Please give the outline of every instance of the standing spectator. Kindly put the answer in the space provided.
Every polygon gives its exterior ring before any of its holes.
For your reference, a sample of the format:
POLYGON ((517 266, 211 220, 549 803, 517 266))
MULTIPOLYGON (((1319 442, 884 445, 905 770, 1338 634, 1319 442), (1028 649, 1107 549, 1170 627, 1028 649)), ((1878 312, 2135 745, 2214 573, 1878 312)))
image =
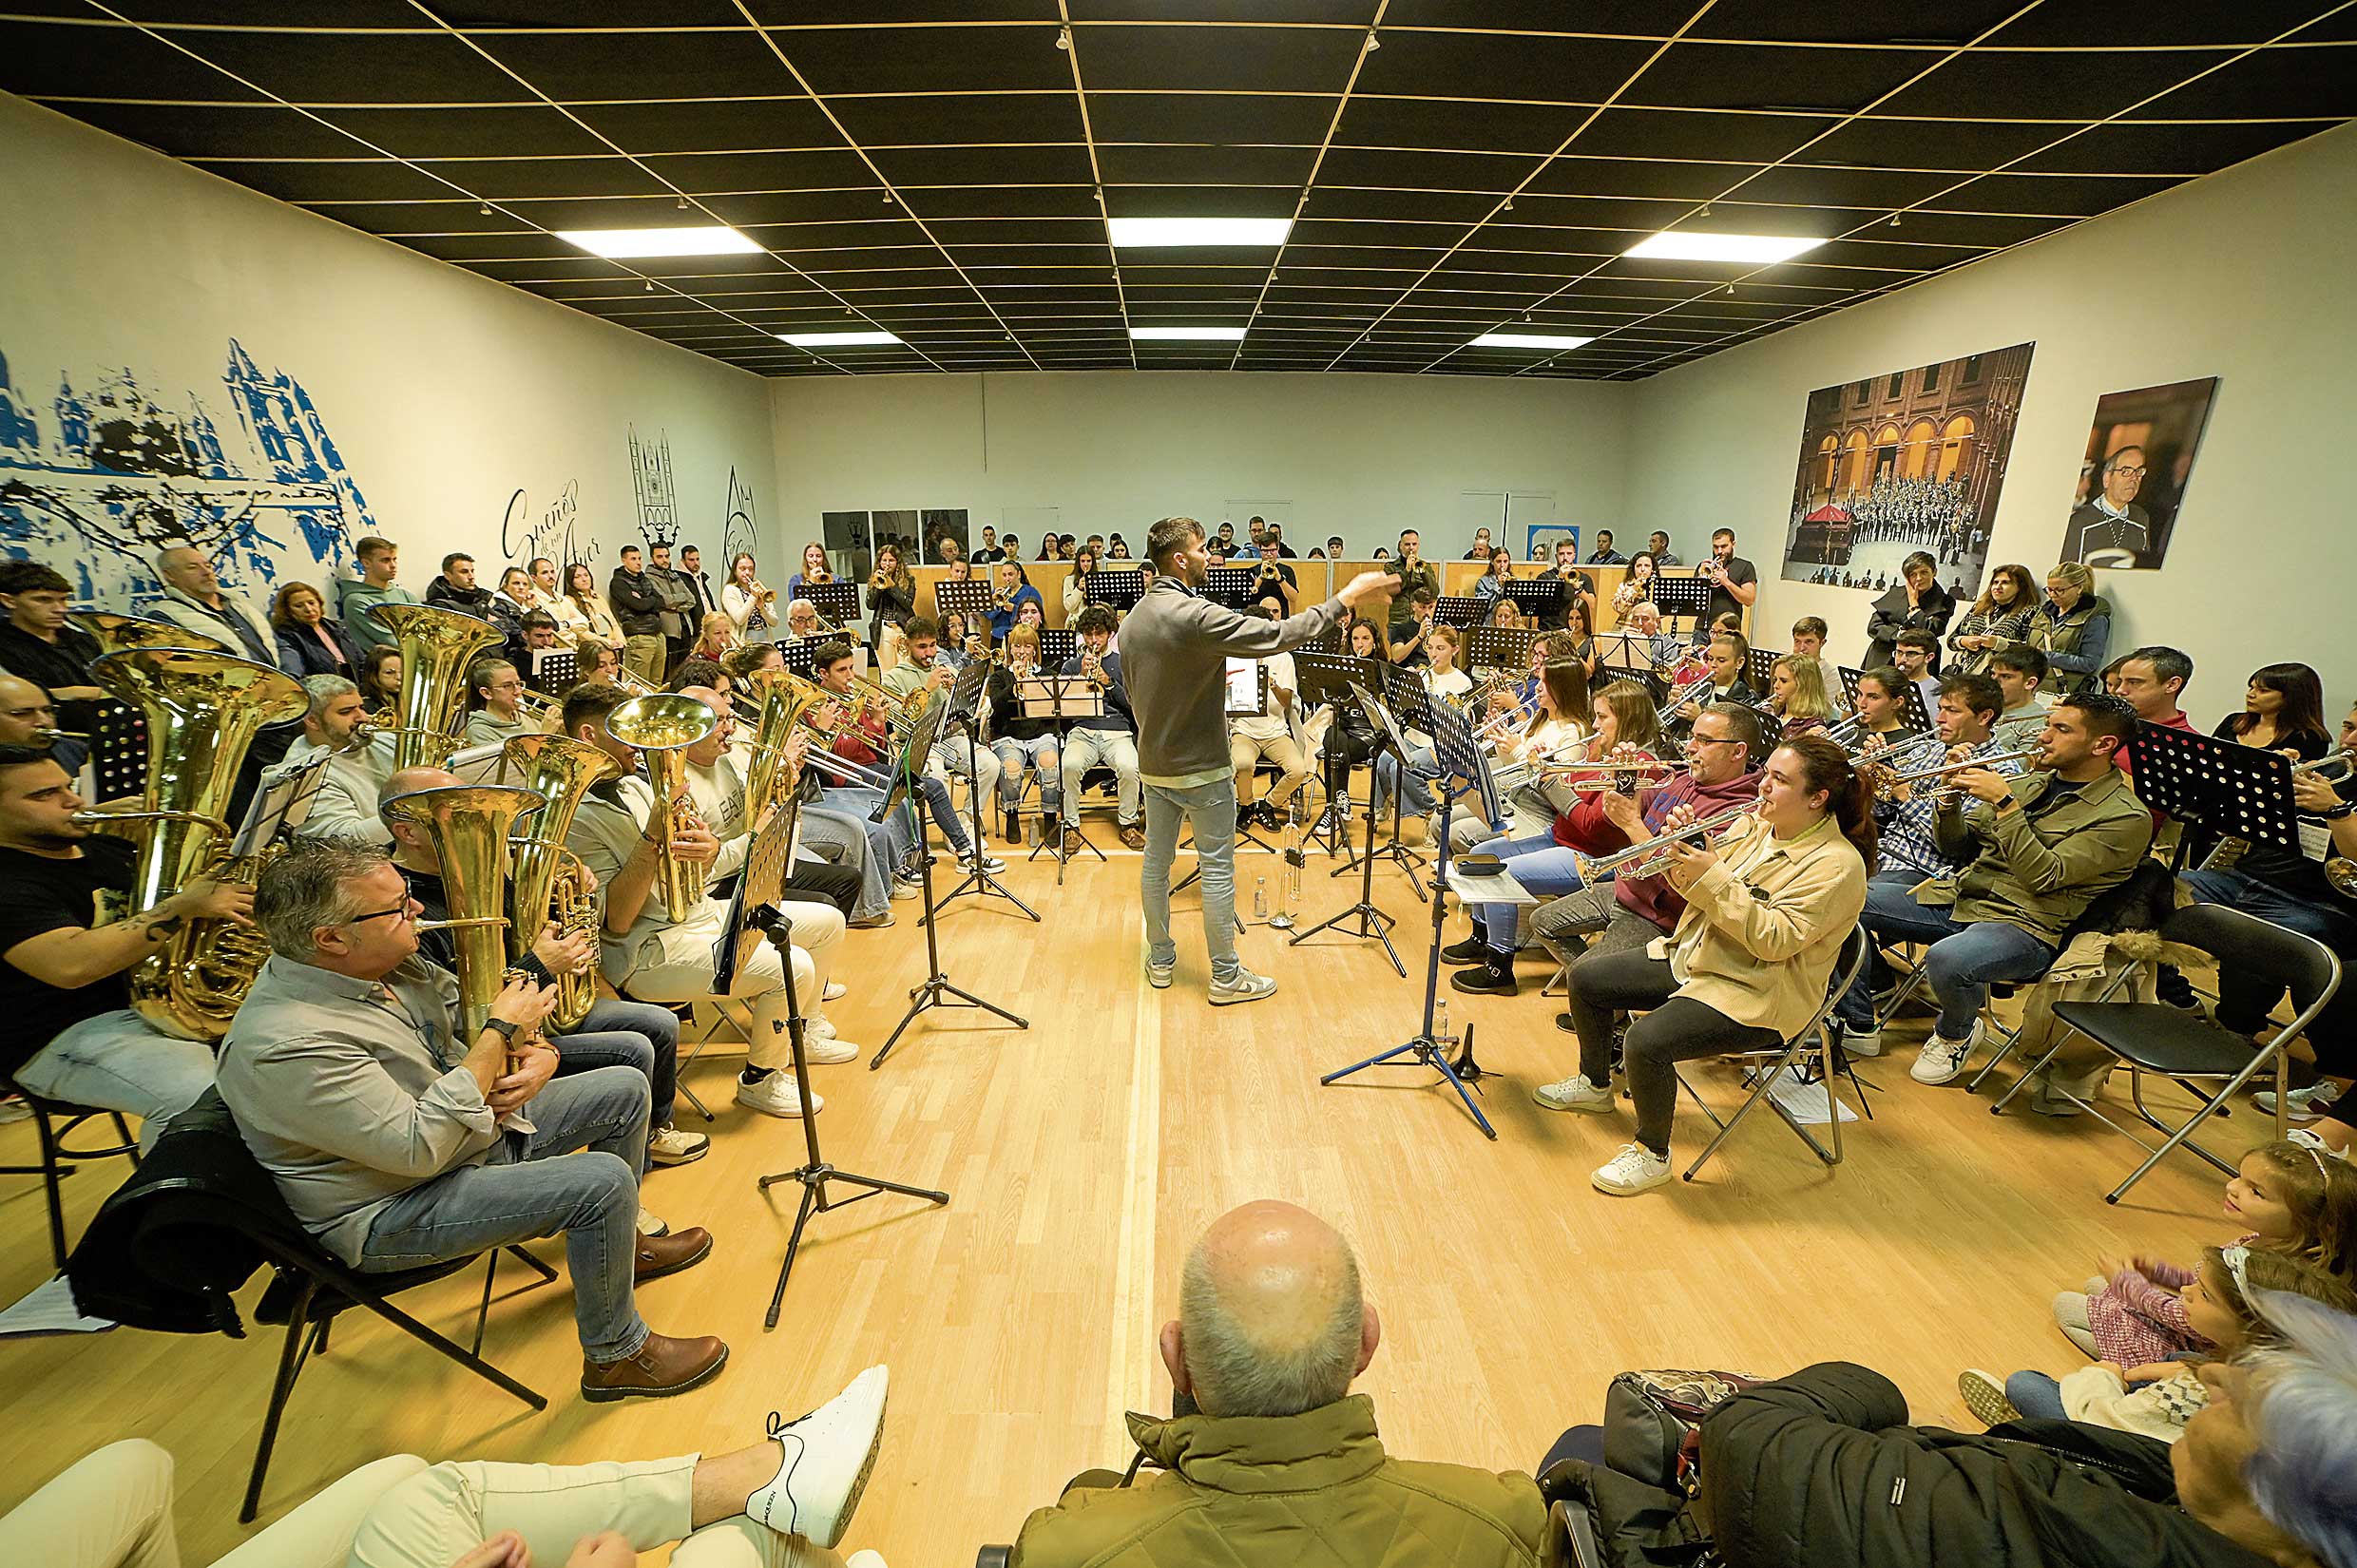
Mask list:
POLYGON ((624 637, 623 661, 626 668, 657 687, 663 683, 666 660, 662 620, 664 598, 643 565, 642 549, 634 544, 622 549, 619 564, 609 583, 608 597, 624 637))
POLYGON ((335 614, 362 651, 393 643, 393 635, 380 625, 369 612, 376 603, 417 603, 415 596, 393 583, 398 570, 398 547, 391 541, 374 535, 361 539, 355 547, 360 575, 357 579, 340 579, 334 584, 336 596, 335 614))
POLYGON ((1487 526, 1477 528, 1472 545, 1462 559, 1480 561, 1488 561, 1493 555, 1497 547, 1492 543, 1492 531, 1487 526))
POLYGON ((1936 669, 1936 640, 1945 634, 1955 610, 1955 602, 1937 583, 1937 564, 1930 554, 1919 550, 1907 556, 1902 564, 1903 583, 1894 585, 1873 603, 1867 628, 1869 643, 1866 658, 1867 668, 1891 662, 1895 640, 1903 630, 1927 631, 1935 640, 1934 665, 1936 669))
POLYGON ((673 567, 671 545, 655 543, 649 547, 646 576, 663 602, 659 617, 665 647, 667 672, 686 659, 689 646, 698 630, 696 596, 685 579, 673 567))
POLYGON ((1657 565, 1660 567, 1676 567, 1683 564, 1682 560, 1672 551, 1670 535, 1664 531, 1655 530, 1649 536, 1648 550, 1655 558, 1657 565))
POLYGON ((699 625, 709 615, 721 612, 722 607, 700 563, 700 552, 698 546, 690 545, 680 547, 678 575, 694 595, 696 602, 695 620, 699 625))
POLYGON ((2037 589, 2025 566, 2006 564, 1992 570, 1983 590, 1945 640, 1957 657, 1948 665, 1949 674, 1983 673, 1997 651, 2025 635, 2037 602, 2037 589))
POLYGON ((361 657, 356 643, 340 623, 325 616, 322 596, 308 583, 291 583, 281 587, 274 599, 270 617, 281 666, 298 677, 327 673, 352 679, 361 657))
POLYGON ((1626 558, 1613 548, 1614 535, 1611 529, 1600 529, 1596 536, 1596 545, 1588 559, 1588 564, 1625 564, 1626 558))
POLYGON ((37 562, 20 561, 0 564, 0 606, 8 618, 0 626, 0 666, 44 689, 59 706, 56 727, 88 735, 105 692, 90 681, 89 666, 100 655, 100 645, 90 634, 68 621, 71 587, 65 576, 37 562))
POLYGON ((2050 673, 2049 689, 2063 695, 2088 690, 2100 690, 2098 674, 2106 662, 2112 610, 2107 601, 2094 593, 2094 573, 2081 563, 2065 561, 2051 569, 2046 580, 2046 599, 2034 613, 2024 641, 2046 656, 2050 673))

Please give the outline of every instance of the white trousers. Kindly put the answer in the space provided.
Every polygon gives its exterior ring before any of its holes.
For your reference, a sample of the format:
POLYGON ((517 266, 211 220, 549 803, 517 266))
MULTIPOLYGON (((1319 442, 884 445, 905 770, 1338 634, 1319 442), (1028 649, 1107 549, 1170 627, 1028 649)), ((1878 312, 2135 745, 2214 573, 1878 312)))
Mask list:
MULTIPOLYGON (((706 899, 683 921, 644 937, 620 987, 636 1000, 673 1004, 715 997, 713 948, 722 930, 727 906, 706 899)), ((784 974, 776 946, 762 940, 738 964, 725 996, 749 1000, 754 1022, 748 1052, 748 1064, 762 1071, 792 1066, 784 974)), ((789 908, 794 928, 795 991, 805 1020, 823 1018, 823 991, 847 928, 846 919, 834 905, 796 901, 789 908)))

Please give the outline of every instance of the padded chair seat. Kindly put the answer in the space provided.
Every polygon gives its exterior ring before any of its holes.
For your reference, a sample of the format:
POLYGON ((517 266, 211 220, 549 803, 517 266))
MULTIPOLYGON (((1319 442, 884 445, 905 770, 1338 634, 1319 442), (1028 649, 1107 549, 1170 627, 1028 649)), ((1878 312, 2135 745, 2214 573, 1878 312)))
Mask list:
POLYGON ((2161 1003, 2129 1003, 2060 1002, 2052 1006, 2056 1020, 2079 1029, 2140 1068, 2169 1076, 2229 1076, 2251 1062, 2252 1048, 2248 1041, 2199 1017, 2161 1003))

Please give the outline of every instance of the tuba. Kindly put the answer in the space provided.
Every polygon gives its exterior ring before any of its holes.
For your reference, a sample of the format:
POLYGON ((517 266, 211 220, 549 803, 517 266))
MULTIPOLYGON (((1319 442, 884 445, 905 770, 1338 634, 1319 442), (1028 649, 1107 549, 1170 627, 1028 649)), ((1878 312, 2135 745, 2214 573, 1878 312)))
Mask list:
MULTIPOLYGON (((579 891, 577 860, 563 846, 573 818, 587 789, 621 773, 619 763, 593 745, 554 736, 523 736, 508 740, 502 752, 502 777, 516 774, 523 788, 543 796, 546 802, 530 822, 530 831, 510 839, 515 855, 508 907, 519 947, 527 947, 545 922, 553 920, 567 936, 584 930, 595 936, 600 920, 593 898, 579 891)), ((559 1000, 552 1017, 559 1028, 577 1027, 596 999, 597 965, 583 972, 556 977, 559 1000)))
POLYGON ((419 923, 419 929, 453 928, 461 1003, 462 1049, 469 1048, 487 1025, 490 1006, 506 984, 508 914, 505 908, 508 831, 516 815, 540 808, 546 798, 534 792, 511 787, 469 785, 432 788, 395 796, 382 804, 381 814, 388 820, 405 821, 424 828, 433 841, 439 860, 450 919, 419 923))
POLYGON ((819 699, 819 689, 789 671, 763 671, 749 678, 763 689, 763 698, 749 744, 750 756, 744 812, 746 821, 756 823, 779 791, 786 747, 802 714, 819 699))
POLYGON ((68 619, 97 641, 103 655, 138 647, 165 647, 228 653, 242 658, 242 650, 232 646, 227 641, 189 630, 161 620, 112 612, 77 610, 70 613, 68 619))
POLYGON ((609 736, 642 754, 655 798, 645 834, 655 844, 659 860, 659 887, 667 917, 675 924, 685 919, 703 894, 703 867, 677 856, 672 848, 675 838, 696 816, 686 785, 684 749, 708 737, 719 722, 712 709, 699 699, 671 693, 636 698, 615 708, 605 720, 609 736))
POLYGON ((466 701, 465 670, 478 654, 504 641, 504 634, 492 623, 466 614, 431 605, 377 603, 368 611, 383 628, 393 635, 402 659, 402 679, 393 729, 394 771, 420 766, 442 767, 458 741, 452 731, 466 701))
MULTIPOLYGON (((162 647, 131 647, 104 656, 90 666, 90 679, 111 697, 144 714, 150 758, 142 807, 134 811, 75 813, 85 825, 139 823, 128 913, 142 911, 203 878, 250 884, 269 852, 234 858, 227 853, 234 829, 225 818, 246 752, 262 726, 301 717, 307 706, 306 693, 294 679, 276 669, 220 653, 162 647)), ((270 949, 252 928, 223 919, 188 922, 136 968, 129 979, 132 1005, 150 1025, 174 1037, 209 1042, 221 1038, 270 949)))

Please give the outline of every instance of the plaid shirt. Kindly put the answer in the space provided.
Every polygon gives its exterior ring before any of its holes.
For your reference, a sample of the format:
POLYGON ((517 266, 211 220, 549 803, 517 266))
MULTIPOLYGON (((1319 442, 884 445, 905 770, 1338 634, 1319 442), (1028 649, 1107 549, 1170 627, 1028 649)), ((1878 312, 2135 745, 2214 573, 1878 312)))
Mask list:
MULTIPOLYGON (((1918 790, 1909 800, 1894 803, 1878 801, 1874 810, 1881 831, 1879 865, 1886 868, 1897 867, 1921 872, 1925 877, 1953 877, 1963 870, 1963 863, 1945 856, 1939 850, 1934 830, 1937 809, 1930 792, 1918 790)), ((2009 749, 1993 736, 1969 753, 1972 759, 1984 758, 2009 749)), ((2022 771, 2019 760, 1998 764, 1994 772, 2013 776, 2022 771)))

